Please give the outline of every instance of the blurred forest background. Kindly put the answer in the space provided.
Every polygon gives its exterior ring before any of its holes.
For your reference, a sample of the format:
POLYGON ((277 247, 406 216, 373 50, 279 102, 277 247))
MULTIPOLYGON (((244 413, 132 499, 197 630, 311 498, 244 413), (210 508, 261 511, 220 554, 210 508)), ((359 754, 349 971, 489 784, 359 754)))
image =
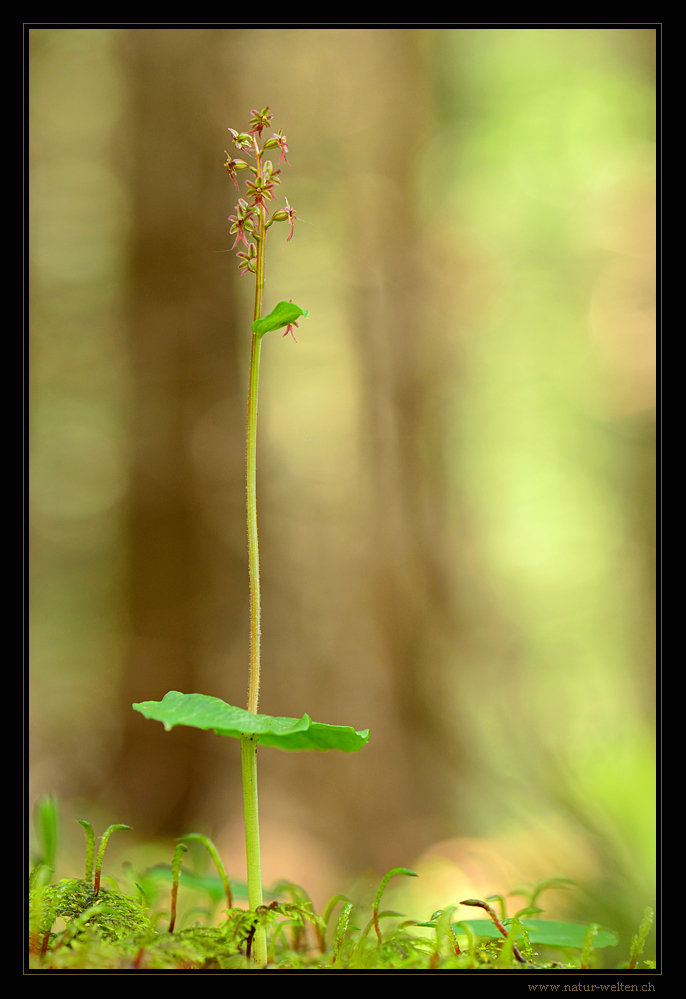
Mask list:
POLYGON ((28 32, 30 613, 29 804, 48 791, 62 800, 66 854, 81 873, 84 837, 74 819, 133 825, 107 848, 111 868, 157 842, 147 862, 170 861, 173 837, 195 830, 214 837, 232 877, 244 878, 239 748, 235 741, 146 721, 130 705, 175 690, 212 694, 243 707, 247 694, 248 596, 244 456, 253 277, 239 275, 227 219, 238 196, 224 169, 229 131, 247 129, 250 109, 269 105, 290 146, 279 189, 305 222, 270 229, 265 310, 290 297, 311 312, 292 340, 275 334, 263 341, 258 438, 258 495, 263 593, 262 712, 371 728, 370 743, 359 755, 260 753, 260 799, 264 882, 286 877, 302 883, 319 905, 335 891, 366 892, 390 866, 411 866, 421 877, 397 888, 394 905, 418 919, 445 905, 556 875, 573 878, 581 888, 542 897, 548 913, 605 921, 628 939, 655 893, 655 406, 656 28, 110 28, 34 28, 28 32))

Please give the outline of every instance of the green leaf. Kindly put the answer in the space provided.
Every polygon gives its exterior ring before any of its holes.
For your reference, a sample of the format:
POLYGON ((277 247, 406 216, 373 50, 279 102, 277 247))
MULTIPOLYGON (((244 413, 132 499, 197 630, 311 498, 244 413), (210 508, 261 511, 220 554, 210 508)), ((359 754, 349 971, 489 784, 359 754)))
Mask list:
POLYGON ((256 714, 228 704, 218 698, 202 694, 185 694, 170 690, 161 701, 149 701, 133 704, 133 708, 149 719, 161 721, 167 731, 178 724, 213 731, 218 735, 238 738, 247 734, 256 734, 260 744, 293 751, 338 749, 347 752, 356 752, 369 741, 369 730, 357 731, 350 727, 313 722, 306 713, 299 719, 256 714))
MULTIPOLYGON (((587 928, 586 924, 576 924, 550 920, 521 920, 528 933, 530 943, 549 946, 583 948, 587 928)), ((460 922, 464 923, 478 936, 503 940, 502 934, 491 920, 465 920, 460 922)), ((597 949, 617 945, 618 937, 614 931, 600 928, 593 942, 593 947, 597 949)), ((459 922, 453 925, 459 933, 459 922)), ((514 930, 517 937, 523 934, 514 930)))
POLYGON ((280 301, 275 307, 271 313, 264 317, 253 322, 251 326, 253 333, 261 335, 271 332, 295 323, 301 316, 308 317, 310 310, 303 310, 292 302, 280 301))

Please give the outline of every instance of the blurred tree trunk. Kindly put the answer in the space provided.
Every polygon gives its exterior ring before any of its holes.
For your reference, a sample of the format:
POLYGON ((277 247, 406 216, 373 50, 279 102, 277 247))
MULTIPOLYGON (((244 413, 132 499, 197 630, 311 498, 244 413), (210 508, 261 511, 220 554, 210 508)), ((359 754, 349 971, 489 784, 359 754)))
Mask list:
POLYGON ((349 194, 356 216, 354 231, 357 239, 354 312, 363 383, 364 426, 370 442, 368 473, 370 477, 369 564, 376 627, 389 674, 399 737, 403 763, 395 772, 400 787, 373 789, 378 799, 388 796, 383 842, 393 842, 395 830, 405 827, 406 838, 395 846, 411 856, 433 835, 440 836, 447 785, 445 764, 455 755, 454 732, 448 736, 441 722, 441 693, 447 643, 455 640, 445 512, 444 447, 448 421, 439 408, 445 378, 455 379, 454 365, 441 331, 431 319, 436 276, 431 266, 437 244, 428 245, 429 233, 417 214, 416 171, 420 153, 430 135, 432 102, 415 32, 398 29, 377 32, 377 54, 365 64, 376 69, 382 81, 356 80, 365 95, 372 140, 364 146, 369 173, 355 175, 363 184, 349 194), (391 108, 403 107, 403 119, 400 123, 391 108), (412 823, 412 816, 421 816, 425 824, 412 823))
POLYGON ((242 505, 232 504, 226 482, 243 477, 245 412, 236 399, 239 377, 238 341, 233 306, 234 257, 216 251, 229 245, 226 220, 233 190, 222 168, 224 135, 216 123, 232 124, 233 107, 226 65, 227 33, 210 29, 131 29, 124 33, 122 51, 130 82, 131 182, 137 228, 132 237, 131 349, 134 385, 132 481, 130 495, 131 643, 123 689, 125 728, 118 777, 129 801, 140 805, 140 830, 178 834, 197 810, 205 765, 199 756, 202 734, 190 728, 167 733, 130 710, 131 702, 161 698, 167 690, 203 690, 197 671, 212 616, 221 615, 225 641, 242 629, 247 594, 245 580, 245 515, 242 505), (214 436, 198 445, 198 426, 222 402, 221 420, 210 419, 214 436), (209 475, 218 481, 219 509, 208 515, 209 475), (219 544, 211 520, 225 522, 220 531, 219 544), (216 195, 226 179, 226 202, 216 195))

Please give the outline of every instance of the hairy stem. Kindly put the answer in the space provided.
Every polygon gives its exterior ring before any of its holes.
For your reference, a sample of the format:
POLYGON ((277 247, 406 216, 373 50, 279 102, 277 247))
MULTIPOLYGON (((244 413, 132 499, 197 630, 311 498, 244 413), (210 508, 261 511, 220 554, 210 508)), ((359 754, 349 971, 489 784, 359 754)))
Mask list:
MULTIPOLYGON (((247 440, 247 517, 250 583, 250 655, 248 700, 247 709, 256 714, 258 710, 260 675, 260 619, 261 615, 259 553, 257 519, 256 484, 256 442, 261 335, 253 332, 249 386, 247 440)), ((261 203, 258 207, 258 226, 255 235, 257 250, 254 320, 261 319, 263 299, 266 240, 266 209, 261 203)), ((261 178, 261 156, 255 141, 258 178, 261 178)))
POLYGON ((253 334, 250 367, 247 440, 247 516, 250 592, 250 624, 249 681, 247 709, 254 714, 258 713, 260 677, 260 621, 261 617, 259 552, 257 518, 256 483, 256 434, 261 338, 259 334, 253 334))
MULTIPOLYGON (((249 668, 248 711, 258 714, 260 674, 260 581, 256 489, 256 441, 261 334, 253 333, 249 385, 246 470, 247 486, 247 518, 250 584, 250 661, 249 668)), ((257 738, 244 734, 241 738, 241 754, 249 909, 254 912, 263 903, 262 893, 257 784, 257 738)), ((258 207, 258 224, 255 236, 257 251, 254 320, 261 319, 263 301, 266 237, 266 209, 261 203, 258 207)), ((266 937, 264 927, 256 927, 251 956, 255 965, 265 966, 267 961, 266 937)), ((255 140, 255 146, 258 180, 262 174, 261 154, 255 140)))

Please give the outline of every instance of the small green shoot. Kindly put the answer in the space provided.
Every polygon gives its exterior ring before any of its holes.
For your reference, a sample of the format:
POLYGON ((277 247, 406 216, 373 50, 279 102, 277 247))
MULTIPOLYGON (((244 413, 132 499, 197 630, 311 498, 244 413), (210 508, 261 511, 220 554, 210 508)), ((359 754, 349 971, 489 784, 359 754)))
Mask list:
POLYGON ((392 869, 383 877, 373 902, 372 909, 372 915, 373 923, 379 943, 381 943, 382 938, 378 918, 379 905, 383 894, 388 883, 393 876, 399 874, 414 877, 419 876, 414 872, 405 868, 398 867, 392 869))
POLYGON ((50 868, 54 869, 58 847, 60 830, 60 815, 58 801, 53 795, 47 794, 39 797, 34 807, 33 825, 37 842, 38 852, 34 859, 34 865, 43 864, 50 868))
POLYGON ((591 923, 587 928, 582 949, 580 967, 584 969, 588 968, 591 961, 596 939, 600 930, 600 926, 595 923, 591 923))
POLYGON ((105 848, 111 834, 115 831, 124 831, 131 830, 132 827, 124 824, 111 824, 101 838, 95 865, 94 880, 94 897, 97 897, 100 889, 101 871, 105 848))
MULTIPOLYGON (((500 949, 497 961, 497 967, 506 968, 511 966, 513 955, 519 963, 528 964, 528 960, 515 944, 515 933, 517 929, 522 930, 521 923, 515 920, 515 932, 506 932, 505 936, 500 949)), ((525 938, 530 952, 530 945, 528 939, 525 938)))
POLYGON ((336 894, 330 899, 325 907, 322 917, 325 927, 325 929, 328 928, 328 923, 334 908, 339 902, 345 905, 351 901, 347 896, 340 894, 336 894))
POLYGON ((233 905, 232 893, 229 880, 218 852, 214 844, 210 838, 202 834, 192 833, 178 838, 184 842, 198 842, 205 846, 209 853, 216 867, 223 885, 228 907, 230 910, 233 905))
POLYGON ((92 882, 93 875, 95 852, 95 835, 92 825, 86 820, 78 819, 77 821, 84 829, 86 837, 86 856, 84 880, 87 882, 92 882))
POLYGON ((451 917, 456 908, 455 906, 450 906, 445 909, 440 910, 433 914, 431 921, 435 923, 436 931, 436 954, 440 958, 441 943, 444 938, 449 940, 452 949, 455 955, 459 956, 461 952, 455 931, 451 922, 451 917))
POLYGON ((532 908, 536 907, 538 899, 542 892, 552 889, 565 889, 574 886, 574 881, 565 877, 557 876, 540 880, 532 886, 528 886, 520 887, 509 892, 510 896, 520 895, 527 899, 527 907, 532 908))
POLYGON ((188 847, 183 843, 178 843, 175 849, 172 862, 172 878, 171 901, 171 911, 170 922, 168 932, 173 933, 174 927, 176 922, 178 890, 179 884, 179 875, 181 866, 181 862, 183 853, 188 851, 188 847))
POLYGON ((500 917, 503 921, 506 917, 506 905, 505 900, 503 895, 499 894, 493 894, 486 897, 486 902, 498 902, 499 907, 500 911, 500 917))
POLYGON ((637 933, 632 938, 630 948, 630 952, 629 969, 635 969, 639 958, 644 948, 646 940, 652 926, 654 918, 654 911, 650 906, 646 906, 643 917, 637 933))
POLYGON ((352 902, 346 902, 343 906, 340 913, 337 927, 333 950, 332 964, 336 965, 336 962, 340 957, 344 939, 349 923, 351 914, 354 907, 352 902))

